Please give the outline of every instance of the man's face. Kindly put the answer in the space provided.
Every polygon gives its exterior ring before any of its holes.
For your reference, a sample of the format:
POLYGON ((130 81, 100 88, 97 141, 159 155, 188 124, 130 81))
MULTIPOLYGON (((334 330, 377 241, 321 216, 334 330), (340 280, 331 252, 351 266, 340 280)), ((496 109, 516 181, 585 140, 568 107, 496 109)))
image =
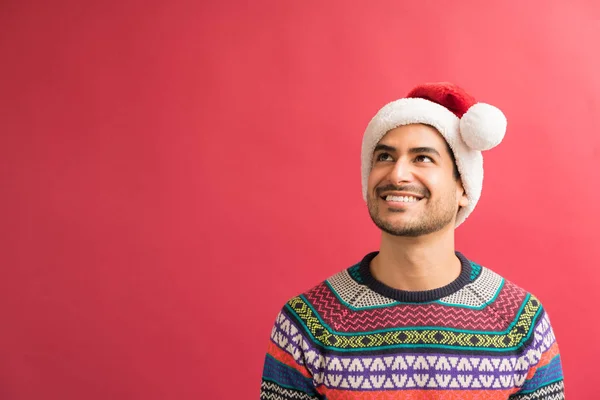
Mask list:
POLYGON ((383 231, 395 236, 409 236, 414 237, 429 234, 449 227, 453 229, 459 206, 466 206, 468 201, 460 180, 454 177, 454 164, 445 141, 441 135, 435 128, 421 124, 403 125, 390 131, 380 140, 374 151, 372 169, 369 176, 367 202, 370 215, 375 224, 383 231))

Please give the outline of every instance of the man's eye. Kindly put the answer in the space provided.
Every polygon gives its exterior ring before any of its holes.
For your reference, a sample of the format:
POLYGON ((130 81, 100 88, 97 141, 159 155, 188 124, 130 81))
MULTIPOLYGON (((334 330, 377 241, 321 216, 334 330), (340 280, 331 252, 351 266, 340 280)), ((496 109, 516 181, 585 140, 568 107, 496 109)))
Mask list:
POLYGON ((391 161, 393 160, 390 154, 386 153, 382 153, 378 155, 376 159, 378 161, 391 161))
POLYGON ((433 161, 430 157, 422 155, 416 157, 415 161, 420 162, 425 162, 430 163, 428 162, 433 162, 433 161))

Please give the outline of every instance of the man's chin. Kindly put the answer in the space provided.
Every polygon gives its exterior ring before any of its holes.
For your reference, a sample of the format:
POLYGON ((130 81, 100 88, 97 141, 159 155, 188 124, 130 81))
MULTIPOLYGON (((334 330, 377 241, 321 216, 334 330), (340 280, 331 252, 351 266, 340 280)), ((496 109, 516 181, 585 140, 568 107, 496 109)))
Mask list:
POLYGON ((414 231, 419 231, 418 227, 413 226, 405 222, 401 223, 397 221, 392 222, 386 219, 372 218, 373 221, 378 228, 384 232, 394 236, 414 236, 414 231))

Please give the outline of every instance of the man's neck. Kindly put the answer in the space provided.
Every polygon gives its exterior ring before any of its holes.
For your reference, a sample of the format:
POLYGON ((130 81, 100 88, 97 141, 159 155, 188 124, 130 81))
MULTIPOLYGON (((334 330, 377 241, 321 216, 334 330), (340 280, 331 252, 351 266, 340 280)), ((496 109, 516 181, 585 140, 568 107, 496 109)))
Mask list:
POLYGON ((398 237, 383 233, 379 253, 371 262, 371 272, 374 278, 392 288, 409 291, 421 291, 434 289, 445 286, 453 281, 461 274, 461 261, 455 256, 454 241, 454 230, 450 229, 419 237, 398 237))

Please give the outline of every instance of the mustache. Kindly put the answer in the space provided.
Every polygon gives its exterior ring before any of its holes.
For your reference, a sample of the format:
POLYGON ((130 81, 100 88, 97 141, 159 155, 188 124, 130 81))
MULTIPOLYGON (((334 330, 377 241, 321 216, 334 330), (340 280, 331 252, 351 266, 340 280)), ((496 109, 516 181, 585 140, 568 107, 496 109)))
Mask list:
POLYGON ((408 192, 420 195, 424 197, 429 197, 430 193, 426 188, 418 187, 420 186, 410 185, 397 186, 389 184, 376 188, 376 192, 379 197, 381 197, 383 192, 390 191, 408 192))

